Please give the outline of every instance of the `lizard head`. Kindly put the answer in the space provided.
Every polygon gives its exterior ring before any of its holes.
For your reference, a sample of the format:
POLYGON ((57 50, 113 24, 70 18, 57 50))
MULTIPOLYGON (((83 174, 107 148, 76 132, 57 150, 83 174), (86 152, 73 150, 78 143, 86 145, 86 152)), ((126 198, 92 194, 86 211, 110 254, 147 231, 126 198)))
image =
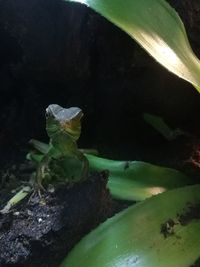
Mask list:
POLYGON ((81 109, 77 107, 65 108, 62 107, 56 104, 52 104, 47 107, 46 112, 46 126, 47 134, 48 134, 50 138, 52 138, 54 134, 61 133, 61 132, 70 135, 71 138, 76 141, 80 137, 81 129, 81 119, 83 115, 83 113, 81 109))

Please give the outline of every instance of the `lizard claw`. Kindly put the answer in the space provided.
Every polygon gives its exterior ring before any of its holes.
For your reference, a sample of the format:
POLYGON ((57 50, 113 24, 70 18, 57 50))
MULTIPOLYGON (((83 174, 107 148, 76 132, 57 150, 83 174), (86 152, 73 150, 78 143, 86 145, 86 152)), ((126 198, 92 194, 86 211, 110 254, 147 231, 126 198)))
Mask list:
POLYGON ((41 183, 36 182, 33 187, 33 192, 30 197, 29 199, 29 203, 33 201, 36 197, 39 197, 39 200, 43 200, 43 196, 42 196, 44 192, 45 194, 46 190, 41 183))

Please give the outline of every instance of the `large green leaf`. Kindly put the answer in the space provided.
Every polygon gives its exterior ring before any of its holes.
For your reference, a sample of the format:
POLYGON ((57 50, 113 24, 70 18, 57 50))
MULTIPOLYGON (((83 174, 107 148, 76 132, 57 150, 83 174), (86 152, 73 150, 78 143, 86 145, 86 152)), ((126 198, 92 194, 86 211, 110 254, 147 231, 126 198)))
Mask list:
POLYGON ((138 161, 123 161, 111 160, 94 156, 86 154, 90 165, 90 169, 95 171, 108 170, 109 174, 108 187, 111 193, 114 197, 119 199, 140 201, 152 196, 170 189, 181 187, 192 183, 194 181, 179 171, 173 169, 157 166, 149 163, 138 161))
POLYGON ((151 198, 131 207, 105 222, 80 241, 78 245, 72 250, 64 261, 61 267, 141 267, 190 267, 200 256, 200 185, 182 188, 166 192, 151 198))
POLYGON ((126 32, 133 38, 152 56, 161 64, 170 71, 193 84, 196 88, 196 89, 200 91, 200 62, 193 52, 189 44, 184 26, 180 18, 173 8, 164 0, 67 0, 69 1, 83 3, 95 10, 126 32))

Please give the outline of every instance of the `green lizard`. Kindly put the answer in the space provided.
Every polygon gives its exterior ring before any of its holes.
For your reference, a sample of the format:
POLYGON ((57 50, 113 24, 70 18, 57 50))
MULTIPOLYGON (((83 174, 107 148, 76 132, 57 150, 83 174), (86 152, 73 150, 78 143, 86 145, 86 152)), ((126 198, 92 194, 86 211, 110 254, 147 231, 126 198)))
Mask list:
POLYGON ((74 107, 67 109, 55 104, 51 104, 46 110, 46 129, 50 140, 49 144, 46 144, 33 139, 29 142, 34 146, 37 151, 36 154, 32 151, 27 155, 27 159, 34 161, 38 164, 34 186, 32 183, 25 186, 9 200, 0 213, 8 213, 10 209, 25 198, 30 193, 35 189, 30 199, 37 192, 41 198, 41 190, 45 190, 43 186, 44 183, 52 182, 56 182, 58 179, 63 182, 72 183, 86 179, 88 175, 89 167, 88 158, 82 153, 87 152, 92 152, 96 154, 97 152, 93 150, 79 150, 76 143, 80 136, 81 132, 81 119, 83 115, 81 109, 74 107))
POLYGON ((39 190, 43 188, 43 183, 47 177, 52 179, 56 176, 63 176, 59 179, 66 180, 69 182, 73 182, 75 180, 84 180, 88 175, 89 164, 87 159, 82 152, 78 149, 77 144, 77 140, 79 139, 81 132, 81 119, 83 115, 82 110, 76 107, 72 107, 67 109, 60 106, 56 104, 50 104, 46 110, 46 130, 50 140, 48 148, 41 161, 39 164, 36 174, 36 186, 39 190), (77 178, 70 174, 70 169, 72 165, 76 168, 81 168, 81 175, 77 178))

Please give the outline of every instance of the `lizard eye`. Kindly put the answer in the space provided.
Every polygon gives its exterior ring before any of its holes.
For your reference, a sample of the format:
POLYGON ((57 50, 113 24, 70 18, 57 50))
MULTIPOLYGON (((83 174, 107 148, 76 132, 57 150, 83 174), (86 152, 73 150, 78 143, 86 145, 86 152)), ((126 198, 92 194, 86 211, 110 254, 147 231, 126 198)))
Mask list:
POLYGON ((47 110, 45 116, 47 118, 51 117, 50 116, 50 114, 47 110))
POLYGON ((55 118, 60 110, 60 109, 64 109, 63 108, 56 104, 52 104, 48 106, 46 110, 46 118, 55 118))
POLYGON ((52 117, 52 110, 48 107, 46 110, 46 114, 45 115, 47 119, 51 117, 52 117))

